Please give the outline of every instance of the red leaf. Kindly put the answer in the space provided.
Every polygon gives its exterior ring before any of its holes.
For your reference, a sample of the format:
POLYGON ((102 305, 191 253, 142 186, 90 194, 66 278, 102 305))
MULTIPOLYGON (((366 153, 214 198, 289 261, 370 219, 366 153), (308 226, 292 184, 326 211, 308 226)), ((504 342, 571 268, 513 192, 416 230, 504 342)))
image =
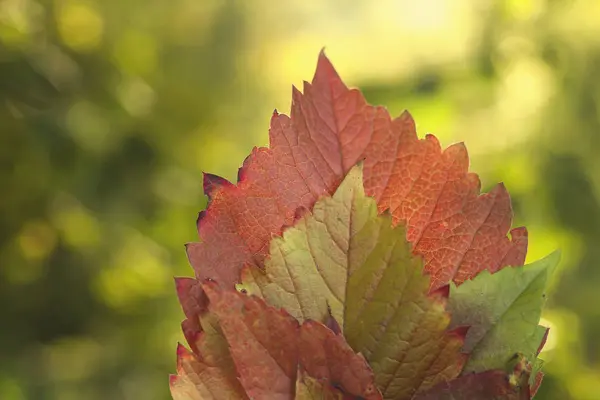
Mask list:
POLYGON ((204 191, 205 195, 209 198, 209 201, 212 200, 212 193, 217 191, 220 187, 229 187, 233 186, 229 181, 219 176, 207 173, 204 173, 203 186, 204 191))
POLYGON ((171 392, 174 400, 200 400, 206 398, 221 398, 245 400, 247 397, 239 383, 236 377, 233 362, 220 332, 210 325, 210 321, 206 320, 206 330, 197 335, 194 343, 195 353, 190 353, 183 345, 178 345, 177 352, 177 375, 171 376, 170 381, 171 392))
MULTIPOLYGON (((343 396, 360 396, 367 400, 381 400, 381 395, 375 386, 373 373, 362 356, 355 354, 341 335, 336 334, 324 325, 313 321, 308 321, 301 325, 290 315, 286 312, 267 305, 263 300, 257 297, 244 295, 232 290, 223 290, 215 282, 208 282, 202 286, 210 302, 207 315, 215 316, 222 333, 240 382, 246 395, 252 399, 293 399, 296 394, 296 385, 298 368, 320 385, 322 391, 343 396)), ((193 375, 202 368, 197 367, 184 370, 183 376, 188 380, 177 385, 178 393, 189 393, 196 394, 190 384, 201 380, 193 375)), ((178 352, 179 364, 200 361, 191 354, 178 352)), ((219 371, 226 369, 226 365, 212 365, 219 371)), ((204 343, 199 343, 198 348, 205 351, 204 343)), ((215 385, 215 391, 220 387, 218 381, 215 385)), ((204 339, 204 331, 199 338, 204 339)), ((218 347, 214 341, 211 345, 218 347)))
POLYGON ((194 352, 198 354, 198 350, 195 345, 198 336, 202 330, 199 321, 199 317, 206 307, 208 300, 202 289, 200 282, 192 278, 175 278, 176 288, 180 303, 185 314, 186 318, 182 323, 182 330, 188 343, 194 352))
POLYGON ((261 299, 241 295, 233 291, 223 291, 214 283, 202 285, 210 301, 209 311, 215 314, 229 346, 241 383, 249 397, 253 399, 293 399, 296 377, 298 353, 298 322, 291 316, 283 311, 268 307, 261 299))
POLYGON ((322 381, 330 382, 335 386, 341 386, 346 392, 361 396, 366 400, 371 400, 381 399, 381 395, 375 387, 373 374, 364 358, 354 353, 341 334, 337 335, 332 331, 322 324, 314 321, 306 321, 301 327, 300 336, 299 359, 300 363, 310 376, 322 381))
POLYGON ((237 186, 210 175, 205 187, 211 201, 203 217, 198 220, 198 230, 201 242, 187 245, 188 256, 198 278, 213 278, 226 285, 238 283, 240 270, 244 264, 262 266, 271 236, 282 232, 283 227, 292 223, 299 208, 311 209, 318 196, 332 193, 352 166, 364 158, 364 180, 366 193, 376 198, 380 212, 390 208, 395 223, 406 220, 408 237, 415 253, 423 256, 426 262, 425 269, 431 276, 431 289, 435 290, 453 280, 459 284, 485 269, 495 272, 504 266, 523 265, 527 246, 527 233, 524 227, 511 230, 512 241, 506 237, 511 225, 512 215, 509 196, 503 185, 498 185, 489 194, 479 195, 480 183, 477 175, 468 172, 468 156, 463 144, 455 144, 442 152, 439 142, 432 134, 419 141, 412 117, 406 112, 393 121, 385 108, 369 106, 358 90, 348 90, 326 57, 322 52, 312 84, 304 84, 304 95, 294 87, 291 118, 274 112, 270 129, 270 148, 255 148, 240 170, 237 186))

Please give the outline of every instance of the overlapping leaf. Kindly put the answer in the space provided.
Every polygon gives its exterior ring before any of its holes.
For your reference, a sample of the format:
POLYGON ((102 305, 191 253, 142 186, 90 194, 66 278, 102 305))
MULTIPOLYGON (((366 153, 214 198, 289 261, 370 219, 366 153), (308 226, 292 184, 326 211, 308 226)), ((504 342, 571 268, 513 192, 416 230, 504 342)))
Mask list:
POLYGON ((176 286, 178 297, 186 318, 182 323, 182 330, 188 343, 194 352, 198 353, 198 349, 196 348, 197 338, 202 332, 202 328, 200 324, 200 320, 206 307, 208 300, 203 291, 200 281, 193 278, 180 278, 175 279, 176 286))
POLYGON ((523 387, 511 385, 509 378, 505 372, 501 370, 492 370, 485 372, 465 375, 452 381, 442 383, 428 391, 416 397, 414 400, 457 400, 461 399, 476 400, 530 400, 530 390, 526 383, 523 387))
POLYGON ((330 312, 341 327, 348 342, 354 350, 363 354, 375 372, 376 381, 386 399, 410 399, 414 393, 428 388, 440 382, 454 378, 461 372, 466 356, 460 352, 465 330, 447 331, 450 320, 445 310, 445 299, 443 293, 428 296, 429 278, 423 274, 423 266, 420 258, 413 255, 403 226, 392 227, 391 216, 378 214, 375 199, 366 196, 363 189, 362 165, 351 170, 332 197, 324 197, 315 204, 313 210, 305 215, 292 227, 286 230, 281 238, 275 238, 271 243, 270 257, 266 260, 265 273, 247 266, 243 274, 243 286, 248 292, 261 295, 272 305, 286 309, 300 321, 311 320, 326 321, 330 312))
MULTIPOLYGON (((449 304, 453 326, 471 326, 466 338, 464 350, 470 353, 469 360, 465 367, 465 372, 480 372, 501 367, 516 353, 523 354, 528 360, 535 360, 545 340, 549 329, 538 325, 545 300, 545 291, 548 278, 558 263, 560 253, 554 253, 549 256, 532 264, 515 268, 506 268, 494 274, 483 272, 473 279, 459 286, 451 285, 449 304)), ((541 381, 541 373, 535 370, 532 379, 537 381, 533 386, 534 392, 541 381)))
POLYGON ((194 352, 190 352, 179 344, 177 351, 177 375, 171 376, 171 389, 174 400, 228 399, 247 399, 244 390, 237 379, 233 361, 230 354, 222 332, 213 315, 204 314, 202 318, 203 331, 194 337, 194 341, 191 342, 194 352))
POLYGON ((452 280, 461 282, 472 277, 482 270, 495 271, 506 265, 523 265, 527 245, 527 234, 524 228, 512 230, 512 241, 506 237, 512 218, 509 195, 501 184, 487 194, 479 196, 480 184, 477 176, 468 172, 468 155, 462 144, 454 145, 442 152, 439 142, 432 134, 421 140, 417 138, 414 122, 407 112, 393 121, 385 109, 368 105, 360 92, 346 87, 325 55, 321 54, 312 84, 305 83, 303 94, 294 88, 291 117, 274 113, 269 131, 270 147, 254 149, 241 168, 237 185, 211 175, 205 175, 205 191, 211 200, 207 210, 198 218, 198 230, 201 242, 188 244, 188 256, 199 278, 212 278, 229 285, 238 283, 240 269, 245 265, 262 266, 272 234, 280 234, 283 227, 292 223, 298 209, 310 209, 319 196, 333 193, 347 172, 360 160, 365 159, 364 183, 366 192, 377 200, 379 211, 390 210, 395 222, 406 221, 408 240, 413 244, 415 253, 424 256, 426 271, 431 274, 431 289, 435 290, 452 280))
POLYGON ((489 369, 499 368, 505 364, 507 359, 520 352, 531 360, 535 359, 547 329, 538 325, 545 300, 546 284, 550 273, 559 262, 559 253, 554 253, 549 256, 532 264, 516 268, 507 268, 492 275, 485 272, 457 287, 451 285, 449 304, 449 309, 452 314, 452 324, 456 326, 472 325, 466 339, 465 348, 470 354, 470 359, 464 370, 471 372, 479 372, 489 369))
POLYGON ((289 313, 266 305, 263 300, 220 288, 217 283, 207 282, 202 287, 209 301, 208 312, 203 313, 203 331, 197 344, 198 355, 188 352, 181 346, 178 351, 178 374, 170 380, 174 400, 225 399, 306 399, 308 395, 322 394, 324 398, 344 398, 350 396, 373 400, 381 399, 381 395, 375 386, 373 374, 363 357, 354 353, 341 335, 337 335, 321 323, 309 320, 300 325, 289 313), (295 387, 298 380, 302 382, 300 388, 295 387))
POLYGON ((460 399, 471 400, 530 400, 532 396, 532 390, 529 384, 530 377, 532 373, 532 364, 522 354, 516 354, 504 365, 504 369, 498 369, 475 373, 468 373, 454 380, 441 383, 427 391, 416 396, 413 400, 456 400, 460 399))
POLYGON ((536 362, 533 374, 528 360, 536 360, 548 330, 538 326, 546 275, 544 265, 522 267, 527 249, 527 231, 523 228, 513 229, 508 239, 512 216, 509 196, 502 184, 481 196, 478 176, 468 172, 468 155, 461 143, 442 150, 434 135, 418 140, 413 119, 407 112, 393 121, 385 109, 368 105, 359 91, 347 89, 325 56, 321 54, 313 82, 304 84, 304 94, 294 88, 291 117, 274 113, 270 124, 270 148, 255 148, 243 164, 236 185, 216 176, 205 173, 204 186, 210 206, 199 215, 197 225, 201 242, 187 245, 188 256, 198 279, 179 278, 176 285, 186 318, 181 327, 193 352, 178 350, 178 376, 171 379, 174 400, 214 398, 251 399, 349 399, 357 396, 368 399, 529 399, 542 377, 536 362), (528 368, 515 385, 500 368, 518 351, 528 368), (268 307, 262 299, 228 290, 241 280, 241 288, 282 309, 268 307), (450 304, 452 325, 445 306, 451 281, 450 304), (465 351, 473 353, 465 369, 465 351), (465 324, 471 327, 465 344, 465 324), (532 386, 522 377, 531 375, 532 386))

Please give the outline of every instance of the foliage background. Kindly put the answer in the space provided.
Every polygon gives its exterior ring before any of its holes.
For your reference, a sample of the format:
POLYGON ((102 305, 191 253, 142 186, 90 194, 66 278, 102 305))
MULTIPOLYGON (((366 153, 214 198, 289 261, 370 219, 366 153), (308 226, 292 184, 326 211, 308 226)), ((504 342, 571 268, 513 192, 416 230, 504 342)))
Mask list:
POLYGON ((216 173, 235 181, 236 170, 254 145, 266 145, 268 122, 273 108, 289 111, 290 85, 312 77, 318 52, 324 46, 346 82, 361 87, 370 102, 387 105, 393 115, 410 108, 422 135, 432 131, 446 144, 465 140, 472 158, 472 170, 481 173, 485 187, 504 180, 513 197, 517 224, 527 224, 531 238, 529 262, 561 246, 564 260, 555 278, 545 322, 553 327, 544 357, 549 363, 539 399, 598 399, 600 387, 600 205, 600 3, 596 0, 385 0, 252 2, 240 0, 1 0, 0 5, 0 345, 0 400, 168 399, 167 374, 173 371, 181 315, 171 279, 173 275, 190 275, 182 244, 196 239, 194 219, 206 203, 201 191, 201 170, 216 173))

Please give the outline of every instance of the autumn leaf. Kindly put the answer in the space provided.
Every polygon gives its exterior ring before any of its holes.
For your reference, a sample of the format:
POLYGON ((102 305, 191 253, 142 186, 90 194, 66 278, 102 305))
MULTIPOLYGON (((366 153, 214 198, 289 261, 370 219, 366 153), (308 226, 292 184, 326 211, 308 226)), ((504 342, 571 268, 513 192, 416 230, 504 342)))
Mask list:
POLYGON ((529 388, 523 389, 510 385, 509 378, 505 372, 501 370, 493 370, 480 373, 466 375, 452 381, 442 383, 427 392, 417 396, 413 400, 456 400, 460 399, 477 400, 530 400, 529 388))
POLYGON ((217 285, 208 284, 203 286, 210 301, 210 312, 216 316, 226 339, 242 385, 250 398, 277 398, 286 399, 293 398, 296 378, 298 354, 298 322, 286 312, 269 308, 259 299, 241 297, 235 293, 219 290, 217 285))
POLYGON ((228 349, 226 341, 220 328, 215 319, 214 315, 204 314, 202 318, 202 332, 197 335, 192 343, 195 350, 193 353, 189 351, 183 346, 179 345, 177 351, 177 375, 173 375, 170 380, 171 392, 174 400, 228 399, 248 399, 244 391, 237 379, 234 364, 228 349))
POLYGON ((527 232, 523 227, 511 231, 512 241, 506 237, 512 221, 512 213, 508 193, 501 184, 487 194, 479 196, 480 185, 478 177, 468 171, 468 154, 461 143, 442 151, 438 140, 430 134, 419 141, 412 117, 407 112, 392 120, 385 108, 368 105, 360 92, 346 87, 325 55, 321 53, 312 83, 305 83, 303 93, 293 88, 291 117, 274 112, 269 130, 270 148, 254 148, 240 170, 238 183, 234 184, 213 175, 205 175, 205 191, 210 200, 207 210, 199 215, 197 226, 201 242, 187 244, 188 256, 198 278, 212 278, 228 286, 239 282, 240 269, 245 265, 262 267, 273 234, 280 235, 284 226, 292 225, 299 209, 310 209, 320 196, 333 193, 348 171, 359 161, 364 159, 364 181, 366 193, 376 199, 379 211, 390 210, 394 223, 406 222, 407 237, 415 253, 424 257, 426 271, 431 275, 430 286, 433 291, 453 280, 459 284, 483 270, 494 272, 506 265, 517 266, 523 264, 527 246, 527 232))
POLYGON ((483 272, 473 279, 459 286, 451 285, 448 307, 452 315, 452 326, 471 326, 466 337, 464 351, 470 353, 469 360, 465 366, 465 372, 480 372, 501 367, 516 353, 522 353, 530 360, 534 360, 539 352, 540 346, 547 333, 547 329, 538 325, 545 300, 545 290, 549 275, 559 262, 559 253, 554 253, 549 256, 532 264, 515 268, 506 268, 494 274, 483 272))
POLYGON ((178 352, 178 375, 171 378, 171 388, 174 400, 219 399, 300 399, 320 393, 326 398, 352 398, 358 396, 367 400, 378 400, 382 398, 375 385, 373 374, 363 357, 357 354, 348 346, 343 336, 336 334, 324 325, 314 321, 306 321, 302 324, 283 310, 268 306, 262 299, 223 289, 213 282, 208 282, 202 285, 208 300, 208 311, 203 313, 201 341, 197 346, 201 353, 197 356, 180 346, 178 352), (297 394, 296 383, 298 379, 305 383, 297 394), (297 377, 298 370, 302 371, 302 377, 297 377))
POLYGON ((500 369, 490 370, 478 373, 468 373, 456 379, 439 384, 427 391, 416 396, 413 400, 455 400, 459 399, 478 400, 528 400, 532 398, 529 382, 532 371, 532 365, 522 354, 516 354, 500 369))
POLYGON ((200 242, 187 244, 188 257, 197 277, 176 279, 177 292, 185 315, 182 328, 191 351, 178 347, 178 374, 170 379, 174 400, 221 399, 458 399, 530 399, 542 380, 540 353, 549 330, 538 325, 548 276, 558 259, 552 256, 523 268, 528 241, 526 228, 513 229, 510 197, 502 184, 481 195, 479 178, 468 170, 469 159, 465 147, 458 143, 443 150, 434 135, 417 138, 415 123, 407 112, 393 120, 384 108, 370 106, 359 91, 347 88, 322 52, 312 83, 305 83, 303 93, 294 88, 290 117, 274 112, 269 131, 270 147, 254 149, 239 171, 236 185, 212 174, 204 174, 204 190, 210 202, 197 221, 200 242))
POLYGON ((455 378, 460 372, 467 357, 459 351, 463 344, 464 330, 446 331, 451 320, 445 310, 445 296, 441 294, 428 295, 429 278, 424 275, 421 258, 413 255, 403 226, 393 227, 390 215, 378 215, 375 199, 366 196, 363 189, 362 165, 351 170, 332 197, 324 197, 315 204, 313 210, 284 232, 283 237, 272 239, 270 256, 265 262, 265 274, 249 267, 244 270, 242 286, 247 292, 262 295, 271 305, 284 308, 300 321, 311 320, 326 321, 330 312, 341 328, 350 346, 365 357, 375 372, 376 381, 386 399, 410 399, 415 392, 427 389, 439 382, 455 378))
POLYGON ((197 337, 201 334, 202 328, 200 324, 200 320, 208 302, 208 300, 202 289, 201 283, 195 279, 191 278, 181 278, 175 278, 175 283, 178 297, 186 318, 182 323, 182 330, 187 341, 195 353, 198 353, 196 346, 197 337))

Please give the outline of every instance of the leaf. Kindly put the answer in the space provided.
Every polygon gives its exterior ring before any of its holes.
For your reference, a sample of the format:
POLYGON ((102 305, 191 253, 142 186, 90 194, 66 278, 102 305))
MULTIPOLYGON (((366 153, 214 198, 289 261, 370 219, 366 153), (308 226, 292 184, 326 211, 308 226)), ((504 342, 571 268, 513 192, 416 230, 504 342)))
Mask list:
POLYGON ((226 399, 248 399, 244 391, 237 380, 233 362, 224 337, 213 316, 206 314, 202 321, 202 332, 198 334, 194 343, 195 354, 190 352, 180 344, 177 350, 177 375, 172 375, 170 381, 171 392, 174 400, 226 399))
POLYGON ((212 278, 227 286, 239 282, 240 269, 245 265, 262 267, 272 235, 278 235, 296 220, 298 210, 310 210, 319 196, 332 194, 349 170, 360 160, 364 160, 364 181, 366 193, 376 199, 379 212, 390 210, 394 223, 406 221, 407 237, 415 253, 424 257, 426 271, 431 274, 430 289, 435 290, 453 280, 459 284, 483 270, 496 271, 506 265, 522 265, 526 254, 527 232, 523 227, 511 230, 512 241, 505 237, 513 220, 509 195, 501 184, 489 193, 479 196, 480 184, 477 175, 468 172, 468 156, 463 144, 455 144, 442 152, 439 142, 432 134, 419 141, 412 117, 406 112, 392 121, 385 108, 369 106, 360 92, 346 87, 325 55, 321 53, 312 83, 304 83, 304 94, 293 88, 291 117, 274 112, 269 130, 270 148, 254 148, 239 172, 237 185, 212 175, 205 175, 205 191, 210 200, 207 210, 200 214, 197 225, 201 242, 187 244, 188 256, 198 278, 212 278))
POLYGON ((265 262, 265 275, 253 268, 244 268, 242 287, 250 293, 261 294, 271 305, 284 308, 300 321, 313 320, 327 322, 330 313, 339 324, 350 346, 356 351, 364 355, 375 372, 376 381, 386 399, 410 399, 415 392, 429 388, 439 382, 455 378, 460 372, 467 357, 460 352, 466 330, 446 331, 451 320, 445 310, 445 297, 443 293, 428 295, 429 279, 424 273, 421 258, 413 255, 402 226, 392 227, 391 217, 387 215, 378 216, 376 201, 365 195, 362 182, 362 167, 359 165, 351 170, 332 197, 324 197, 315 204, 313 210, 284 232, 283 237, 272 239, 270 256, 265 262))
POLYGON ((547 333, 547 329, 538 325, 545 300, 545 290, 548 277, 558 263, 560 254, 556 252, 532 264, 521 267, 504 269, 494 274, 483 272, 473 279, 459 286, 451 285, 448 307, 452 315, 452 326, 470 326, 463 349, 471 354, 465 367, 465 372, 479 372, 491 369, 501 368, 514 353, 521 353, 531 360, 535 360, 547 333))
POLYGON ((466 375, 451 381, 442 383, 423 394, 416 396, 414 400, 459 400, 463 399, 474 400, 530 400, 529 389, 524 390, 518 387, 511 386, 506 373, 500 370, 493 370, 480 373, 466 375))
POLYGON ((296 378, 299 340, 298 333, 299 326, 297 321, 284 311, 267 307, 261 299, 240 296, 234 292, 221 291, 216 284, 206 283, 203 287, 210 301, 209 309, 217 318, 226 339, 242 385, 250 399, 293 399, 296 378))
POLYGON ((481 196, 478 176, 468 172, 468 154, 461 143, 443 150, 432 134, 419 141, 412 117, 406 112, 393 121, 385 109, 368 105, 359 91, 347 89, 325 56, 321 54, 312 84, 304 83, 304 94, 294 88, 291 118, 275 112, 270 122, 270 148, 255 148, 239 170, 237 184, 211 174, 204 174, 204 189, 209 201, 207 209, 199 214, 197 224, 200 242, 187 244, 187 253, 197 277, 177 280, 178 293, 187 319, 181 324, 193 354, 180 356, 178 377, 171 380, 175 397, 195 399, 213 395, 205 390, 210 380, 233 398, 272 399, 310 398, 364 398, 368 399, 469 398, 526 399, 536 392, 542 377, 536 358, 548 332, 540 326, 536 291, 545 284, 537 278, 515 291, 503 274, 518 280, 532 271, 522 267, 527 249, 527 232, 524 227, 511 230, 512 214, 509 195, 502 184, 481 196), (473 289, 464 306, 460 301, 461 287, 504 279, 495 290, 490 285, 487 306, 473 289), (512 374, 498 372, 515 351, 523 354, 512 374), (446 306, 451 283, 458 306, 451 326, 446 306), (474 326, 471 342, 465 343, 466 330, 460 318, 474 326), (463 347, 475 355, 463 371, 467 355, 460 352, 463 347), (256 297, 231 290, 241 281, 240 290, 256 297), (501 302, 506 291, 509 303, 501 302), (529 359, 536 363, 533 372, 529 359))
POLYGON ((178 297, 186 318, 182 323, 182 330, 188 343, 194 352, 198 353, 196 346, 196 340, 202 329, 200 325, 200 319, 208 301, 202 289, 200 282, 192 278, 175 278, 175 283, 178 297))
POLYGON ((361 397, 366 400, 380 400, 381 395, 375 386, 373 373, 362 356, 355 354, 341 335, 336 334, 321 323, 308 321, 301 325, 288 313, 269 306, 260 298, 247 296, 230 290, 223 290, 215 282, 208 282, 202 285, 209 302, 208 311, 203 314, 201 341, 197 346, 203 356, 197 357, 180 346, 178 354, 178 375, 171 380, 172 393, 175 400, 224 398, 239 399, 298 399, 296 391, 297 372, 299 367, 306 376, 312 379, 310 388, 304 387, 302 396, 321 393, 328 398, 338 394, 345 398, 361 397))
POLYGON ((365 359, 359 354, 355 354, 342 335, 337 335, 322 324, 314 321, 305 321, 302 325, 300 331, 299 361, 304 370, 311 376, 323 382, 330 382, 340 386, 346 393, 359 396, 366 400, 374 400, 381 399, 381 395, 375 386, 373 373, 370 369, 365 359))
POLYGON ((428 391, 417 396, 412 400, 455 400, 459 399, 480 400, 528 400, 532 397, 529 382, 532 371, 532 365, 522 354, 516 354, 505 364, 503 369, 490 370, 478 373, 469 373, 451 381, 440 383, 428 391))

